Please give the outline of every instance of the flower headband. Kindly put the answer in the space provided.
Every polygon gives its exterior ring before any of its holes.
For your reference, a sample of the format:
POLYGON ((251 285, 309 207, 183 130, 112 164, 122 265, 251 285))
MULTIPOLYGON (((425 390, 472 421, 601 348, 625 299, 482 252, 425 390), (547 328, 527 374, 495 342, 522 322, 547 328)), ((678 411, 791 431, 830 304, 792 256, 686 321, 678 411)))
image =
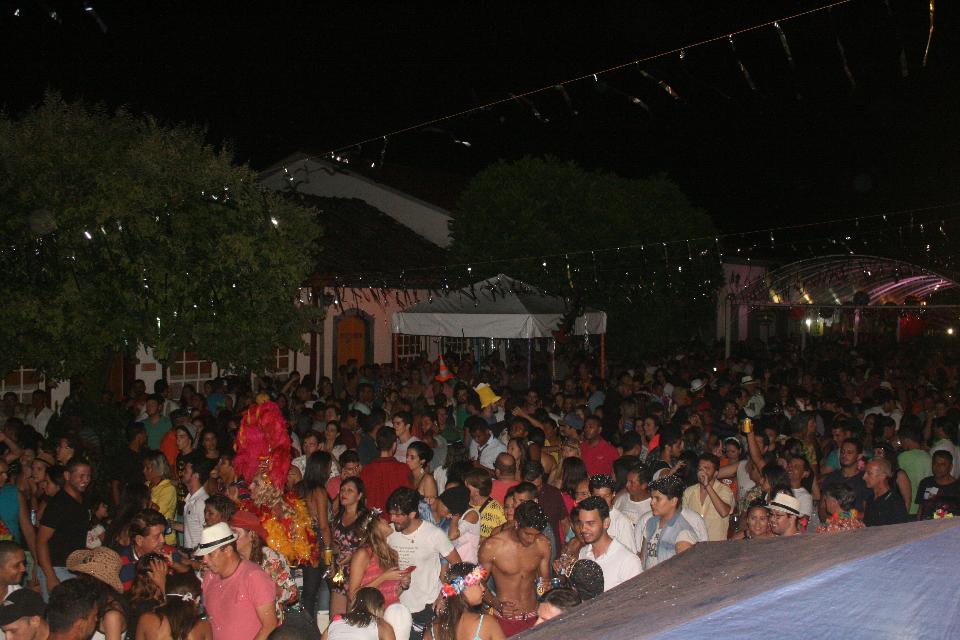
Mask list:
POLYGON ((463 592, 467 587, 477 585, 485 581, 488 575, 488 571, 478 564, 470 573, 465 576, 457 576, 448 583, 443 583, 441 587, 444 597, 453 597, 463 592))

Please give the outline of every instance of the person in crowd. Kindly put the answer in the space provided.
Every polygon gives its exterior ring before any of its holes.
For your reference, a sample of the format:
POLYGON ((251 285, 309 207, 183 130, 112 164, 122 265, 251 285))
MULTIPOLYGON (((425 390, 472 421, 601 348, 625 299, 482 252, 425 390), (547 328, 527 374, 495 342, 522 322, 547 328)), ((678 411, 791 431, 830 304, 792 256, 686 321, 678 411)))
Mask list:
POLYGON ((365 587, 358 590, 350 609, 346 614, 335 619, 322 634, 322 640, 395 640, 394 628, 384 619, 385 609, 383 594, 375 588, 365 587))
POLYGON ((597 563, 602 569, 604 578, 604 591, 611 589, 641 573, 643 569, 642 563, 635 553, 631 551, 617 540, 610 536, 609 529, 611 521, 608 502, 600 497, 594 496, 584 500, 578 504, 578 519, 584 544, 579 553, 579 558, 591 560, 597 563))
POLYGON ((591 495, 602 498, 608 505, 610 522, 607 531, 610 537, 618 541, 632 553, 636 553, 634 534, 634 524, 624 514, 614 507, 615 485, 613 478, 605 474, 595 474, 589 478, 588 486, 591 495))
POLYGON ((863 476, 866 485, 872 492, 872 496, 867 502, 864 517, 864 523, 867 527, 903 523, 910 519, 909 514, 901 498, 892 488, 893 469, 889 461, 881 458, 870 461, 866 466, 863 476))
POLYGON ((298 600, 298 589, 291 570, 285 557, 266 545, 268 533, 260 521, 259 517, 246 510, 239 510, 229 521, 230 527, 236 537, 236 548, 242 559, 252 562, 260 567, 272 578, 276 585, 276 613, 278 624, 283 624, 287 607, 294 605, 298 600))
MULTIPOLYGON (((919 487, 921 481, 932 474, 932 461, 930 453, 923 448, 923 439, 920 429, 916 424, 903 422, 898 432, 901 444, 902 450, 897 459, 899 467, 905 471, 913 488, 919 487)), ((916 492, 910 492, 911 503, 908 510, 910 515, 916 515, 919 509, 919 504, 916 499, 916 492)))
POLYGON ((172 526, 183 533, 183 544, 186 549, 194 549, 199 543, 200 536, 205 524, 204 512, 206 500, 210 497, 205 488, 213 467, 212 461, 196 456, 185 463, 180 477, 186 496, 183 507, 183 522, 176 523, 172 526))
POLYGON ((332 571, 330 616, 346 614, 350 579, 351 557, 362 543, 362 528, 369 512, 365 502, 365 487, 359 477, 348 477, 341 482, 339 490, 339 510, 331 526, 331 532, 334 551, 334 567, 332 571))
POLYGON ((682 479, 675 475, 667 475, 650 483, 651 497, 651 518, 644 523, 638 524, 638 535, 641 541, 640 554, 644 571, 652 567, 692 548, 697 542, 697 536, 693 528, 682 514, 682 503, 685 487, 682 479))
POLYGON ((119 555, 111 549, 101 547, 91 550, 81 550, 73 552, 67 559, 67 568, 77 576, 76 580, 83 582, 87 588, 100 594, 98 601, 98 619, 96 631, 107 640, 122 640, 128 630, 123 599, 123 587, 119 577, 121 563, 119 555))
POLYGON ((213 640, 213 631, 209 622, 201 616, 199 604, 202 591, 199 579, 192 573, 184 573, 171 576, 167 579, 164 591, 165 600, 163 604, 141 616, 137 626, 135 640, 213 640))
POLYGON ((706 523, 709 541, 721 541, 727 539, 730 517, 736 507, 736 499, 731 489, 717 479, 720 466, 719 458, 710 453, 703 453, 698 457, 697 474, 697 483, 687 488, 684 492, 682 503, 700 515, 706 523))
POLYGON ((236 546, 237 537, 226 523, 219 523, 204 529, 195 555, 202 558, 206 570, 203 575, 202 584, 203 601, 212 627, 214 640, 265 640, 278 624, 275 608, 277 586, 273 579, 255 563, 242 558, 236 546))
POLYGON ((960 500, 960 483, 952 473, 954 465, 953 454, 945 449, 938 449, 932 453, 932 475, 921 480, 917 490, 916 500, 921 506, 919 518, 923 519, 932 515, 930 505, 940 499, 949 498, 960 500))
POLYGON ((163 405, 163 398, 159 396, 154 395, 147 398, 144 407, 146 414, 143 422, 147 435, 147 448, 151 450, 159 450, 163 436, 172 429, 172 424, 171 419, 160 412, 163 405))
POLYGON ((391 423, 397 436, 397 448, 394 456, 400 462, 407 463, 407 450, 412 443, 417 442, 421 440, 413 434, 413 417, 409 412, 401 411, 393 415, 391 423))
POLYGON ((635 526, 645 514, 650 512, 649 470, 641 463, 637 462, 629 465, 626 472, 626 479, 623 490, 618 493, 613 505, 619 511, 635 526))
POLYGON ((748 508, 745 517, 745 525, 732 535, 731 539, 749 539, 766 538, 774 535, 770 530, 770 513, 767 507, 767 503, 761 498, 757 498, 748 508))
POLYGON ((388 539, 388 544, 397 552, 399 569, 410 571, 410 586, 400 594, 400 601, 412 613, 412 627, 410 637, 414 640, 421 640, 434 615, 434 605, 440 592, 440 557, 445 558, 450 565, 460 562, 460 558, 448 537, 441 529, 420 519, 418 512, 420 496, 413 488, 401 487, 392 492, 387 502, 387 512, 395 530, 388 539))
POLYGON ((132 422, 126 428, 127 449, 110 465, 111 477, 111 494, 114 505, 119 505, 121 500, 121 492, 125 485, 129 483, 144 482, 143 471, 143 454, 146 450, 147 438, 147 432, 142 422, 132 422))
POLYGON ((145 509, 136 515, 131 521, 128 527, 129 545, 118 549, 121 565, 119 572, 120 578, 124 591, 130 591, 136 575, 137 560, 147 555, 156 553, 162 555, 169 564, 171 569, 182 571, 189 570, 173 547, 165 544, 164 535, 167 525, 166 519, 157 511, 153 509, 145 509))
POLYGON ((31 589, 22 589, 7 596, 0 608, 0 631, 11 640, 47 640, 50 636, 50 627, 45 619, 46 605, 41 596, 31 589))
POLYGON ((481 539, 485 539, 489 537, 494 529, 502 525, 505 521, 502 505, 491 497, 493 482, 489 471, 482 468, 477 468, 464 475, 464 484, 468 488, 470 496, 470 506, 478 511, 480 518, 481 539))
POLYGON ((538 617, 534 626, 538 626, 548 621, 561 616, 572 609, 580 605, 583 601, 580 595, 575 589, 569 588, 555 588, 546 593, 538 606, 538 617))
POLYGON ((164 557, 156 553, 151 553, 138 558, 135 567, 135 576, 131 587, 125 594, 127 606, 127 617, 128 629, 134 633, 138 627, 140 617, 145 613, 163 604, 168 570, 164 557))
MULTIPOLYGON (((873 451, 874 453, 874 459, 882 458, 887 460, 890 464, 893 471, 893 480, 891 484, 892 487, 904 502, 906 508, 909 510, 915 492, 907 473, 898 466, 898 453, 894 446, 886 441, 875 443, 873 451)), ((861 506, 865 507, 865 500, 861 506)), ((869 498, 869 490, 866 497, 869 498)))
MULTIPOLYGON (((177 498, 177 490, 172 481, 172 469, 166 457, 161 451, 149 451, 144 455, 143 474, 150 489, 151 501, 157 510, 169 522, 173 522, 176 516, 177 498)), ((168 544, 176 544, 176 534, 172 531, 164 538, 168 544)))
POLYGON ((46 611, 46 620, 49 630, 49 640, 89 640, 96 630, 98 616, 100 612, 100 593, 79 580, 67 579, 51 590, 46 611))
POLYGON ((485 583, 488 573, 484 567, 470 563, 462 562, 454 564, 446 571, 441 589, 444 600, 440 613, 423 637, 433 640, 501 640, 507 637, 495 618, 483 612, 484 598, 487 592, 485 583))
POLYGON ((427 504, 432 506, 438 494, 438 487, 435 479, 430 470, 430 462, 434 453, 427 445, 419 440, 408 443, 405 454, 405 463, 409 467, 413 486, 427 504))
POLYGON ((302 565, 303 583, 302 602, 305 610, 312 619, 316 616, 318 610, 328 610, 330 592, 324 577, 327 570, 326 559, 333 551, 333 537, 330 527, 331 511, 330 500, 326 490, 326 483, 330 475, 332 459, 328 452, 317 450, 308 457, 303 480, 298 486, 301 498, 305 501, 312 519, 317 537, 316 544, 323 550, 322 561, 315 566, 310 564, 302 565))
MULTIPOLYGON (((463 484, 449 488, 438 497, 437 506, 437 514, 441 520, 449 519, 448 535, 462 561, 476 563, 481 539, 480 512, 469 504, 470 492, 463 484)), ((507 526, 510 520, 506 515, 506 506, 504 509, 507 522, 500 527, 507 526)))
POLYGON ((366 489, 366 502, 369 507, 382 510, 386 508, 386 502, 389 496, 398 488, 404 487, 409 488, 413 487, 410 476, 410 468, 395 458, 397 443, 396 433, 393 428, 385 427, 379 429, 376 438, 376 444, 379 452, 379 456, 365 463, 360 475, 366 489))
POLYGON ((394 530, 377 510, 371 510, 364 518, 360 526, 360 536, 363 544, 351 555, 347 593, 348 610, 361 587, 377 588, 382 594, 386 608, 398 602, 400 592, 410 584, 410 571, 401 571, 398 567, 399 558, 397 551, 389 545, 388 540, 394 530))
POLYGON ((491 472, 494 468, 497 456, 501 453, 506 452, 506 446, 498 439, 493 437, 489 425, 485 419, 477 414, 466 419, 465 427, 470 436, 469 451, 469 457, 477 467, 481 467, 491 472))
POLYGON ((835 484, 830 487, 824 495, 823 499, 827 501, 826 510, 828 517, 826 522, 817 527, 816 533, 832 533, 863 528, 865 526, 862 519, 862 514, 855 509, 856 493, 850 485, 844 484, 835 484))
POLYGON ((91 467, 86 461, 74 458, 67 463, 64 473, 64 486, 50 501, 41 521, 37 541, 37 550, 41 591, 46 599, 50 591, 59 583, 73 576, 66 568, 66 559, 73 551, 86 548, 86 539, 89 515, 84 502, 84 494, 91 481, 91 467))
POLYGON ((801 516, 799 499, 788 493, 779 492, 767 504, 769 515, 771 532, 777 536, 793 536, 801 533, 799 520, 801 516))
MULTIPOLYGON (((862 510, 869 495, 869 487, 865 484, 864 471, 865 460, 863 456, 862 442, 853 436, 843 439, 840 445, 838 459, 839 468, 823 476, 821 483, 821 493, 826 491, 833 484, 847 484, 854 488, 858 495, 856 508, 862 510)), ((826 519, 825 504, 822 500, 820 507, 820 514, 821 520, 826 519)))
POLYGON ((229 522, 230 518, 237 512, 237 503, 221 493, 208 497, 204 504, 204 526, 208 527, 221 522, 229 522))
POLYGON ((520 482, 519 473, 519 463, 523 462, 517 460, 514 456, 509 453, 502 453, 497 456, 494 466, 493 486, 491 492, 493 499, 503 504, 507 490, 520 482))
POLYGON ((483 599, 492 609, 507 637, 514 635, 532 626, 536 620, 536 586, 548 584, 550 579, 551 546, 542 533, 548 524, 545 513, 535 501, 522 502, 516 507, 513 527, 506 529, 484 541, 480 547, 479 560, 481 565, 488 567, 496 588, 494 593, 488 592, 483 599))

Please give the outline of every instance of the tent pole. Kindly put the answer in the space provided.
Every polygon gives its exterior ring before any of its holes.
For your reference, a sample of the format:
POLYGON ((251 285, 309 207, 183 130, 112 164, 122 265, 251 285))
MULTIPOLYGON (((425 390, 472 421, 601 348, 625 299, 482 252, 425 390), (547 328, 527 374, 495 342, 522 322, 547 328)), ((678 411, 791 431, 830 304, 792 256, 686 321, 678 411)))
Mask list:
POLYGON ((556 380, 556 339, 552 339, 551 350, 551 383, 556 380))
POLYGON ((392 337, 393 365, 394 372, 399 372, 398 349, 398 334, 393 332, 392 337))
POLYGON ((859 328, 861 317, 861 312, 858 307, 854 312, 853 335, 853 345, 855 348, 858 344, 858 340, 859 328))
POLYGON ((528 348, 527 371, 527 384, 528 388, 530 387, 532 378, 532 357, 533 339, 528 337, 528 348))
POLYGON ((600 334, 600 375, 601 379, 606 380, 606 360, 605 337, 605 333, 600 334))

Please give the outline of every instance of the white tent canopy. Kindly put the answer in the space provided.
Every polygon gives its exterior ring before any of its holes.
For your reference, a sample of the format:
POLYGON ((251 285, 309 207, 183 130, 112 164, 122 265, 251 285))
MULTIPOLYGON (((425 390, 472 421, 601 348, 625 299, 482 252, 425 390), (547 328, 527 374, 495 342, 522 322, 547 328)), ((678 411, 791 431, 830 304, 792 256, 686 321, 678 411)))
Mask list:
MULTIPOLYGON (((564 317, 571 309, 562 297, 549 295, 516 279, 500 274, 431 301, 422 302, 392 316, 392 332, 398 334, 455 337, 469 337, 511 339, 549 338, 559 329, 564 317)), ((606 312, 587 310, 574 320, 575 335, 606 333, 606 312)))

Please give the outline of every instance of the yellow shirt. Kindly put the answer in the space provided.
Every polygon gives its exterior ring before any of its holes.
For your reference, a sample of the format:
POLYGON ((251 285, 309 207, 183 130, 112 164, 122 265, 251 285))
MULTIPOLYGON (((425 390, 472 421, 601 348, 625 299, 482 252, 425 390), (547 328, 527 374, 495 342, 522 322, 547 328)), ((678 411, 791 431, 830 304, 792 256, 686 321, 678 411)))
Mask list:
MULTIPOLYGON (((171 523, 175 522, 177 498, 177 494, 175 486, 167 479, 163 479, 150 489, 151 497, 151 501, 156 504, 161 514, 171 523)), ((172 545, 177 543, 176 532, 172 532, 165 537, 165 542, 172 545)))
POLYGON ((495 528, 505 523, 506 520, 502 505, 494 499, 490 499, 483 510, 479 511, 480 515, 481 540, 489 537, 495 528))
MULTIPOLYGON (((685 489, 683 496, 683 505, 697 512, 704 520, 706 527, 709 541, 722 541, 727 539, 729 516, 721 517, 708 494, 703 491, 703 498, 701 502, 701 487, 699 483, 685 489)), ((732 513, 736 500, 732 490, 720 481, 714 480, 712 487, 722 501, 730 507, 732 513)))

